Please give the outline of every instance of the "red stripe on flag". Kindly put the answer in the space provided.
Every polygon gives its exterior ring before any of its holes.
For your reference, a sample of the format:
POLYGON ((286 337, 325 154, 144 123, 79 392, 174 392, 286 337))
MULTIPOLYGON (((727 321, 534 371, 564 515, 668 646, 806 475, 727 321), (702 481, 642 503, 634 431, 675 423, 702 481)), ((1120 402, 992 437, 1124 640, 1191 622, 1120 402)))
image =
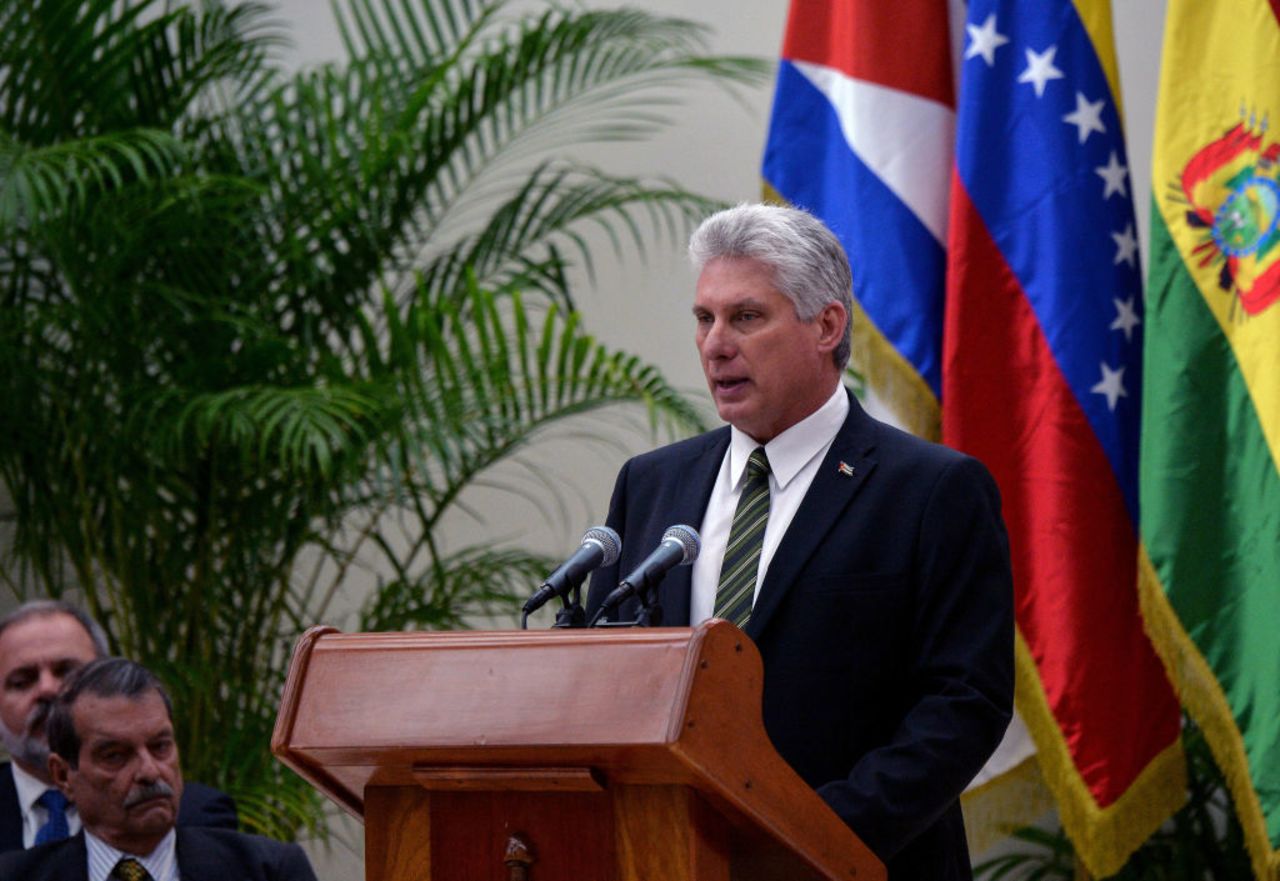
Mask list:
POLYGON ((784 60, 812 62, 839 70, 849 76, 935 100, 950 107, 955 107, 947 0, 899 0, 890 4, 881 0, 792 0, 782 54, 784 60))
POLYGON ((1177 702, 1140 622, 1136 584, 1136 536, 1108 461, 1053 357, 1033 310, 957 177, 953 179, 948 291, 944 337, 943 441, 978 457, 991 469, 1000 487, 1011 540, 1018 626, 1034 657, 1047 700, 1079 773, 1100 807, 1108 806, 1129 788, 1143 769, 1179 737, 1180 717, 1177 702))

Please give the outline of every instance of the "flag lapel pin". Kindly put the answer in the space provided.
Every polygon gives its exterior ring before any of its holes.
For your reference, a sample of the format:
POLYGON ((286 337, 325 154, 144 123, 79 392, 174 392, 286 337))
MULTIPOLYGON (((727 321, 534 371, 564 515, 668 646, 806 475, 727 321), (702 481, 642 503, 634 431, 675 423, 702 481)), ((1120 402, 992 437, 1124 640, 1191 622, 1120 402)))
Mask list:
POLYGON ((840 461, 838 465, 838 472, 845 477, 852 477, 854 474, 854 468, 844 461, 840 461))

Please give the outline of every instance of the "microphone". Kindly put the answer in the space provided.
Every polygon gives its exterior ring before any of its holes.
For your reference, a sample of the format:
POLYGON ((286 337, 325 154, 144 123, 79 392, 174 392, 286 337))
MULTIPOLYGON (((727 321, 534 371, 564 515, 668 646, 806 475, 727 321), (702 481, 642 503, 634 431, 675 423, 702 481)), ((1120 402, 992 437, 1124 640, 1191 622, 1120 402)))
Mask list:
POLYGON ((616 531, 606 526, 594 526, 587 530, 577 551, 549 575, 545 581, 523 606, 523 613, 527 616, 547 603, 554 597, 563 597, 571 590, 580 586, 587 575, 596 568, 613 564, 618 560, 621 549, 621 541, 616 531))
POLYGON ((673 525, 666 530, 658 547, 607 596, 593 619, 593 623, 615 609, 628 598, 657 584, 675 566, 691 564, 698 556, 700 549, 700 539, 696 530, 686 525, 673 525))

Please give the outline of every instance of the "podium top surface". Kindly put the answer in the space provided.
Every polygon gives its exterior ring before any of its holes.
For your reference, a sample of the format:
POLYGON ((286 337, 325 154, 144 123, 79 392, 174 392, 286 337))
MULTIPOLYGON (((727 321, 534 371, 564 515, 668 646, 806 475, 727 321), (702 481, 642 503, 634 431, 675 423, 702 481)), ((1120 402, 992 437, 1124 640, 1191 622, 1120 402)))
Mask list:
POLYGON ((476 751, 473 759, 500 748, 536 749, 620 745, 660 745, 678 741, 695 674, 692 664, 732 663, 744 687, 760 681, 759 662, 724 644, 727 639, 685 627, 619 631, 507 631, 395 634, 320 634, 313 642, 306 663, 307 687, 298 700, 288 739, 292 749, 336 760, 373 761, 389 752, 417 752, 476 751))

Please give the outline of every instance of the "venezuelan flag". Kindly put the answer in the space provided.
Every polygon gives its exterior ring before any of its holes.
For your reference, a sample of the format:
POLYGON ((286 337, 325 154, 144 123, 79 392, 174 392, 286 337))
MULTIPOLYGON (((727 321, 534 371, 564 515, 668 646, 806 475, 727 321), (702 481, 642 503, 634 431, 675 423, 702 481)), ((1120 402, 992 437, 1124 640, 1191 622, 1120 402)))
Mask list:
POLYGON ((1172 0, 1166 25, 1153 166, 1152 250, 1148 280, 1146 374, 1140 480, 1143 613, 1184 705, 1202 728, 1228 781, 1258 879, 1280 879, 1280 613, 1280 132, 1280 1, 1220 0, 1210 3, 1172 0))
POLYGON ((1036 743, 1041 769, 1079 856, 1093 876, 1112 875, 1184 798, 1184 768, 1179 739, 1180 710, 1158 657, 1143 630, 1137 595, 1138 463, 1143 357, 1141 278, 1108 1, 1104 0, 974 0, 968 7, 957 110, 955 167, 951 195, 942 377, 944 441, 977 456, 991 468, 1001 488, 1013 555, 1017 618, 1018 708, 1036 743))

